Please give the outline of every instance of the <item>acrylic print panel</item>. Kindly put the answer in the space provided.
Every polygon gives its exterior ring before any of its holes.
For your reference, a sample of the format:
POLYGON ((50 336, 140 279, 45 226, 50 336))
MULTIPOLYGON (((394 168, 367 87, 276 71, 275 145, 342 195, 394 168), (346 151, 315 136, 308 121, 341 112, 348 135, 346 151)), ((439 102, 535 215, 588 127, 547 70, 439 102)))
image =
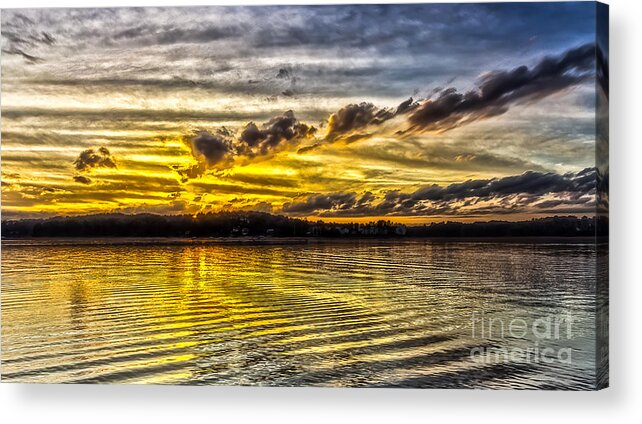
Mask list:
POLYGON ((2 382, 153 384, 593 390, 608 386, 608 8, 594 2, 532 3, 2 10, 2 382))

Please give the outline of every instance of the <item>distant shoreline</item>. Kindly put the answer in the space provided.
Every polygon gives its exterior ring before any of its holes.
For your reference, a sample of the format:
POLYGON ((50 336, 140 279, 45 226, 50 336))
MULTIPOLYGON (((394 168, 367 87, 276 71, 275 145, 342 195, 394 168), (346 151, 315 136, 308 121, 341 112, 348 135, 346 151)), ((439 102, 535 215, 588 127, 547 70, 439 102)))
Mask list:
POLYGON ((124 237, 46 237, 2 238, 1 242, 3 246, 17 246, 26 245, 35 246, 58 245, 81 245, 86 246, 119 245, 162 246, 185 245, 216 245, 239 246, 268 245, 299 245, 369 243, 388 244, 396 244, 426 242, 445 243, 505 243, 528 244, 584 244, 607 243, 609 239, 601 237, 577 236, 563 236, 559 237, 543 236, 491 236, 487 237, 348 237, 344 238, 336 237, 205 237, 198 238, 176 237, 142 237, 138 238, 124 237))
POLYGON ((259 212, 220 212, 196 215, 176 215, 168 216, 145 214, 131 215, 111 214, 1 221, 1 234, 4 239, 111 239, 144 241, 159 240, 166 244, 168 240, 195 240, 222 243, 301 243, 316 240, 352 240, 416 238, 437 240, 441 239, 450 240, 541 240, 545 238, 585 237, 606 236, 608 232, 608 219, 604 217, 592 217, 556 216, 525 221, 493 221, 466 223, 449 221, 419 226, 408 226, 384 220, 365 223, 335 223, 320 221, 314 222, 285 216, 259 212))

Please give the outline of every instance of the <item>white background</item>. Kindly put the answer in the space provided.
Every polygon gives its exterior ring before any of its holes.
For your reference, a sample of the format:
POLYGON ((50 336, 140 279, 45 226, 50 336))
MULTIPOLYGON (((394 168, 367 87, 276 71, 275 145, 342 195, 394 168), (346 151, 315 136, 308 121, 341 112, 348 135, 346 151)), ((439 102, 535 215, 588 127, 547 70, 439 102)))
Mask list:
MULTIPOLYGON (((642 85, 642 3, 638 0, 610 0, 610 103, 611 153, 610 157, 611 251, 610 259, 611 281, 611 388, 598 392, 542 392, 434 390, 200 387, 89 385, 48 385, 0 384, 0 419, 7 423, 22 422, 86 422, 93 423, 116 422, 193 422, 202 420, 212 422, 238 421, 245 422, 324 422, 333 421, 407 423, 421 422, 472 423, 514 422, 525 423, 574 422, 642 422, 642 344, 642 279, 640 274, 642 233, 642 206, 639 174, 642 170, 642 141, 640 137, 642 85)), ((103 0, 73 1, 61 0, 55 6, 76 7, 103 6, 183 5, 178 0, 103 0)), ((5 0, 0 7, 51 7, 53 3, 45 1, 5 0)), ((230 2, 189 0, 188 4, 234 4, 230 2)), ((278 4, 300 4, 306 1, 276 0, 278 4)), ((243 4, 269 4, 269 1, 242 1, 243 4)), ((371 3, 375 1, 352 1, 350 3, 371 3)))

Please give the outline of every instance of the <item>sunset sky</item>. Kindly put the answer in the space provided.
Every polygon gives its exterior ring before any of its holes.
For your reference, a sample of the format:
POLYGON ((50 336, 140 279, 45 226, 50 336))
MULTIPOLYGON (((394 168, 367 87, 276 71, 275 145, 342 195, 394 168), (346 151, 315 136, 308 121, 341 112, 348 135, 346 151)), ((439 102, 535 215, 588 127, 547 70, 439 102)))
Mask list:
POLYGON ((328 6, 2 10, 2 215, 4 219, 104 212, 177 214, 227 210, 256 210, 315 219, 346 221, 386 218, 401 222, 455 220, 523 219, 554 215, 593 215, 595 196, 595 3, 588 3, 328 6))

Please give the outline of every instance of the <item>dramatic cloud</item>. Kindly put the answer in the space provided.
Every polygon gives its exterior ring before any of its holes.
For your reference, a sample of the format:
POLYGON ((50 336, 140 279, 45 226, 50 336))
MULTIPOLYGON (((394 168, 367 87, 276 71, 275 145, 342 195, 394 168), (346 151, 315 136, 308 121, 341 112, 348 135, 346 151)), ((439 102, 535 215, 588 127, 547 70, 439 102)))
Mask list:
POLYGON ((559 57, 546 57, 531 69, 523 65, 510 71, 497 71, 488 73, 481 78, 477 89, 462 94, 454 88, 445 89, 434 99, 427 99, 409 115, 410 131, 445 131, 469 122, 498 115, 505 113, 512 104, 531 102, 561 91, 586 80, 595 74, 595 45, 591 43, 568 51, 559 57))
POLYGON ((312 138, 316 130, 314 127, 301 122, 297 119, 292 111, 287 111, 283 115, 275 117, 264 123, 259 127, 253 121, 247 124, 237 138, 231 130, 224 127, 217 129, 215 133, 202 130, 183 138, 184 143, 190 147, 193 156, 198 163, 189 167, 173 166, 172 168, 180 175, 184 181, 202 176, 209 169, 225 169, 231 167, 236 163, 268 155, 283 150, 289 145, 296 145, 302 140, 312 138))
POLYGON ((226 129, 220 129, 217 134, 212 134, 206 131, 199 131, 194 135, 185 140, 190 147, 195 158, 202 162, 206 163, 209 167, 213 167, 219 164, 231 160, 231 156, 233 151, 232 141, 228 138, 229 134, 226 129))
POLYGON ((190 148, 192 155, 196 160, 196 164, 189 166, 175 165, 171 167, 180 175, 182 182, 186 182, 190 179, 201 177, 208 169, 224 169, 232 166, 236 150, 234 144, 233 135, 231 131, 222 126, 213 133, 203 130, 196 131, 190 135, 183 137, 183 143, 190 148))
POLYGON ((541 195, 550 193, 569 192, 586 194, 594 191, 596 186, 596 176, 594 168, 588 168, 577 173, 559 174, 528 171, 520 175, 484 180, 469 180, 462 183, 457 183, 444 187, 433 185, 423 187, 412 193, 407 194, 396 191, 390 192, 385 199, 406 207, 413 206, 418 202, 426 200, 431 201, 447 201, 460 200, 468 198, 487 198, 505 196, 516 194, 541 195))
MULTIPOLYGON (((365 129, 375 127, 400 115, 406 116, 407 129, 398 131, 397 134, 427 131, 442 132, 473 121, 503 114, 514 104, 533 102, 583 82, 595 75, 595 45, 591 43, 570 50, 558 57, 546 57, 531 69, 523 65, 510 71, 495 71, 486 73, 480 80, 478 88, 463 94, 452 88, 435 90, 436 98, 429 98, 416 102, 411 98, 399 104, 397 108, 380 108, 371 103, 350 104, 331 114, 328 120, 327 131, 325 141, 330 142, 341 140, 349 143, 371 136, 365 129)), ((301 148, 298 153, 304 153, 321 146, 323 142, 319 141, 314 144, 301 148)))
POLYGON ((356 130, 362 129, 369 126, 378 125, 400 114, 408 112, 418 105, 411 98, 401 103, 396 109, 384 108, 379 108, 371 103, 350 104, 342 108, 330 116, 328 120, 327 140, 333 141, 348 134, 352 134, 356 130))
POLYGON ((75 169, 81 172, 85 172, 90 170, 93 168, 115 168, 117 167, 116 163, 108 149, 104 147, 101 147, 96 150, 92 149, 87 149, 81 152, 78 158, 74 162, 75 169))
POLYGON ((322 210, 326 211, 333 210, 349 210, 355 205, 357 197, 356 198, 356 193, 332 193, 330 194, 320 194, 309 196, 306 200, 299 202, 286 203, 283 207, 283 212, 294 214, 309 214, 316 211, 322 210))
MULTIPOLYGON (((465 93, 460 93, 454 88, 441 89, 434 91, 435 96, 416 102, 411 97, 394 108, 380 108, 371 103, 350 104, 331 114, 328 120, 325 141, 330 142, 339 141, 352 142, 371 136, 366 129, 378 126, 385 122, 402 115, 406 117, 408 128, 404 130, 399 130, 397 134, 427 131, 443 132, 473 121, 503 114, 514 104, 533 102, 581 83, 595 75, 595 45, 591 43, 569 50, 558 57, 546 57, 531 69, 523 65, 510 71, 494 71, 486 73, 480 80, 477 88, 465 93)), ((320 141, 312 145, 301 148, 298 153, 310 151, 322 145, 320 141)), ((286 70, 281 69, 278 76, 289 75, 286 70)))
POLYGON ((379 200, 369 191, 360 196, 353 192, 346 193, 314 194, 302 200, 284 204, 282 211, 287 214, 296 215, 340 216, 429 215, 448 214, 455 215, 516 212, 532 212, 536 210, 546 210, 561 206, 567 207, 564 211, 584 212, 595 207, 595 190, 597 182, 595 168, 588 168, 576 173, 559 174, 528 171, 520 175, 489 179, 471 180, 446 186, 430 185, 409 193, 396 190, 388 192, 379 200))
POLYGON ((249 156, 256 156, 265 155, 278 150, 286 143, 295 143, 305 139, 313 137, 316 131, 315 127, 299 122, 292 111, 287 111, 281 116, 276 117, 261 125, 261 128, 252 122, 248 124, 242 132, 239 138, 239 152, 244 155, 249 156))
POLYGON ((74 181, 79 183, 87 185, 91 184, 92 180, 89 178, 85 176, 81 175, 78 175, 73 177, 74 181))

